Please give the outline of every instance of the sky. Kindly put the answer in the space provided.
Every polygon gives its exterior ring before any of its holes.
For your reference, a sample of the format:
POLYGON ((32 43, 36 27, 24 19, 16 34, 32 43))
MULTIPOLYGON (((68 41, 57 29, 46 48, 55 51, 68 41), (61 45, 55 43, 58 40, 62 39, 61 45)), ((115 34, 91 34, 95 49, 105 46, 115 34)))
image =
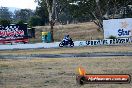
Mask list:
POLYGON ((37 5, 38 4, 33 1, 35 0, 0 0, 0 8, 1 6, 4 7, 14 7, 22 9, 26 9, 24 8, 29 9, 35 10, 35 9, 37 5))

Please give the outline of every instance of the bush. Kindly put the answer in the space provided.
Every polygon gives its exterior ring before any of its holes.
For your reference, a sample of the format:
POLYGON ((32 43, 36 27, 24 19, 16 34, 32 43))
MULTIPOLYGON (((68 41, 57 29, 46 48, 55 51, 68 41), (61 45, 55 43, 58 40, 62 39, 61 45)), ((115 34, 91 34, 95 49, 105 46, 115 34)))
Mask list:
POLYGON ((22 20, 18 20, 17 23, 18 24, 22 24, 26 23, 26 22, 22 20))
POLYGON ((110 37, 109 35, 109 39, 116 39, 116 36, 111 35, 110 37))
POLYGON ((29 22, 30 26, 38 26, 42 24, 41 21, 42 23, 42 19, 41 18, 37 16, 32 16, 34 17, 31 17, 29 22))
POLYGON ((6 25, 10 24, 10 20, 0 19, 0 25, 6 25))

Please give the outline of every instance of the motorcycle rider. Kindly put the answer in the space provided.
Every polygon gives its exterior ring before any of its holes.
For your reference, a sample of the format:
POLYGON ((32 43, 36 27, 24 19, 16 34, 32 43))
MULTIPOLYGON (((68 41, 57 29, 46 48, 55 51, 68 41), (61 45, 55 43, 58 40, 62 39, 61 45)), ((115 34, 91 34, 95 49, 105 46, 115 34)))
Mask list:
POLYGON ((67 46, 67 45, 71 47, 75 46, 74 45, 74 42, 72 40, 69 36, 70 35, 65 35, 63 39, 59 45, 60 47, 67 46))
POLYGON ((68 44, 68 42, 70 39, 69 35, 65 35, 63 39, 63 41, 66 43, 64 44, 68 44))

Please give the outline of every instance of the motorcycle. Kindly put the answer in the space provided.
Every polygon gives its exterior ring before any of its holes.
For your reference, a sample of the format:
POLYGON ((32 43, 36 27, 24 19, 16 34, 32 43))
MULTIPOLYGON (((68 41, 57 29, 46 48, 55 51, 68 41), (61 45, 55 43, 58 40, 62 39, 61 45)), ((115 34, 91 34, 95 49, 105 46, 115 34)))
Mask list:
POLYGON ((71 38, 67 41, 65 41, 63 40, 59 45, 59 47, 69 46, 72 47, 74 46, 74 43, 72 39, 71 38))

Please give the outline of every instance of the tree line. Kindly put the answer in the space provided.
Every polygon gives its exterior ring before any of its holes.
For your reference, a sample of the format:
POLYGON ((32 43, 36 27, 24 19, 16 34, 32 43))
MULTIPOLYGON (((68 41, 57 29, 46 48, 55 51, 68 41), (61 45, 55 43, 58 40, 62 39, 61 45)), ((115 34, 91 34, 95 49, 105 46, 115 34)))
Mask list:
POLYGON ((80 22, 91 21, 95 21, 95 22, 99 27, 99 21, 101 21, 105 19, 119 18, 132 17, 132 0, 36 0, 34 1, 38 2, 38 8, 37 6, 35 11, 34 11, 30 9, 24 9, 16 10, 14 13, 10 12, 8 8, 6 7, 0 7, 0 20, 7 20, 14 23, 21 22, 25 22, 29 23, 34 26, 39 25, 43 25, 48 24, 52 16, 52 19, 57 23, 64 24, 80 22))
POLYGON ((46 18, 42 18, 41 16, 37 15, 38 14, 36 9, 35 11, 34 11, 30 9, 22 9, 16 10, 13 12, 9 11, 9 8, 7 7, 0 7, 0 24, 4 24, 17 23, 21 24, 22 23, 28 23, 30 27, 31 26, 44 25, 45 25, 46 21, 45 23, 46 19, 45 21, 46 18))
POLYGON ((50 28, 51 30, 50 31, 52 35, 52 42, 53 40, 53 28, 54 24, 60 22, 58 23, 64 24, 62 23, 79 22, 92 21, 99 27, 99 31, 103 31, 103 20, 121 18, 132 17, 132 0, 34 0, 40 4, 37 4, 41 7, 44 7, 46 11, 47 14, 48 12, 48 17, 51 28, 50 28))
POLYGON ((4 20, 8 20, 7 22, 19 23, 26 22, 31 26, 44 25, 48 24, 51 26, 51 30, 50 31, 52 35, 52 40, 53 38, 53 26, 56 24, 67 24, 71 23, 84 22, 91 21, 95 23, 99 28, 100 31, 103 31, 103 24, 102 26, 103 20, 111 19, 126 18, 131 18, 132 16, 132 0, 36 0, 34 1, 38 3, 38 6, 35 11, 33 11, 29 9, 25 9, 17 10, 13 13, 12 13, 5 7, 1 7, 0 10, 0 22, 4 20))

